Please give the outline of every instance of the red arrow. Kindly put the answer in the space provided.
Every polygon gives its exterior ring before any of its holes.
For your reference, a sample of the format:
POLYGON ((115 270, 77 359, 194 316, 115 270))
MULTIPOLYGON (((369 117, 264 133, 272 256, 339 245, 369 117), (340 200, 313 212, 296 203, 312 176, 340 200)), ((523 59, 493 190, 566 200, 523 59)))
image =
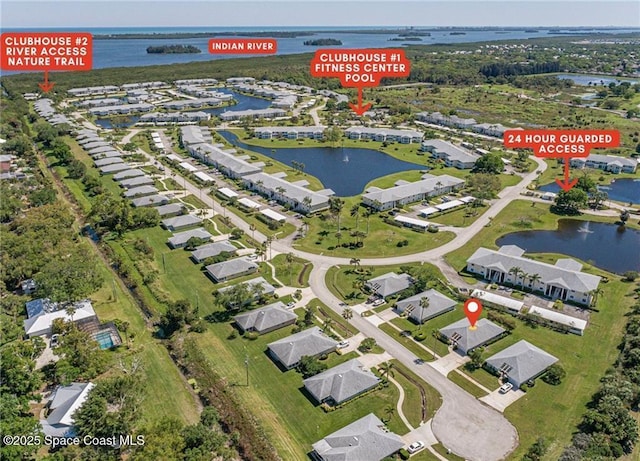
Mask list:
POLYGON ((47 93, 52 90, 55 84, 56 83, 50 82, 48 80, 48 71, 44 71, 44 82, 38 84, 44 93, 47 93))
POLYGON ((358 115, 362 115, 373 105, 370 103, 363 106, 362 104, 363 94, 363 89, 362 87, 358 87, 358 105, 356 106, 357 105, 351 103, 349 104, 352 110, 358 115))
POLYGON ((570 190, 573 186, 574 187, 578 180, 576 178, 572 181, 569 180, 570 168, 570 157, 565 157, 564 162, 564 181, 560 180, 561 179, 556 179, 556 183, 566 192, 570 190))

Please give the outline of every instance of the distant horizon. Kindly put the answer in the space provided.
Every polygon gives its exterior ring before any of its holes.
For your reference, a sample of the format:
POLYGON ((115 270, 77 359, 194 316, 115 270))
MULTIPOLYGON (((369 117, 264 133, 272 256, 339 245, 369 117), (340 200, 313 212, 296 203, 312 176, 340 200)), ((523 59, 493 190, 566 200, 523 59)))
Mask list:
POLYGON ((10 28, 185 27, 322 27, 327 24, 335 28, 354 27, 395 27, 390 24, 404 24, 408 27, 534 27, 636 28, 640 26, 640 2, 633 0, 509 0, 420 0, 370 0, 366 1, 352 0, 341 1, 331 0, 264 0, 260 1, 198 0, 175 1, 151 0, 2 0, 2 29, 10 28))

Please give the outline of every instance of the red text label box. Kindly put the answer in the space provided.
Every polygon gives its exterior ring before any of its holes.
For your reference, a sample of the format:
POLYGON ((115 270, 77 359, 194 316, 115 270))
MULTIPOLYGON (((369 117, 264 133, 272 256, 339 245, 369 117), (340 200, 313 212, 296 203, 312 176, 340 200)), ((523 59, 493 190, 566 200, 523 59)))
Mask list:
POLYGON ((28 32, 26 33, 1 33, 0 38, 0 65, 2 70, 13 71, 67 71, 92 70, 92 34, 84 32, 80 33, 74 32, 28 32))
POLYGON ((503 142, 505 147, 512 148, 532 148, 536 157, 587 157, 592 148, 599 148, 618 147, 620 143, 620 132, 616 130, 507 130, 504 134, 503 142))
POLYGON ((385 77, 394 78, 410 76, 410 63, 402 49, 325 49, 317 50, 311 62, 310 72, 313 77, 334 77, 339 78, 343 87, 377 87, 380 83, 381 79, 385 77))
POLYGON ((231 39, 209 39, 209 53, 214 54, 275 54, 277 51, 277 42, 275 39, 265 38, 235 38, 231 39))

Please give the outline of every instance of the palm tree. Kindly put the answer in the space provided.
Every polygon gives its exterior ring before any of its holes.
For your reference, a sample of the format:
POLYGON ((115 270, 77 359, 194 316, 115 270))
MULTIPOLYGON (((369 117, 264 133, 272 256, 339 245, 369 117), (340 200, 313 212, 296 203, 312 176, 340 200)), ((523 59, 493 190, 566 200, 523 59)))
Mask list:
POLYGON ((336 232, 335 237, 336 237, 338 242, 338 246, 340 246, 340 241, 342 236, 341 232, 336 232))
POLYGON ((341 210, 343 209, 344 205, 344 201, 339 198, 333 198, 333 197, 329 199, 330 210, 331 209, 337 216, 337 229, 339 232, 341 227, 340 224, 340 218, 341 210))
POLYGON ((343 318, 344 318, 347 320, 353 318, 353 310, 350 308, 345 308, 342 313, 343 318))
POLYGON ((421 315, 419 321, 421 325, 425 322, 423 322, 424 314, 424 309, 428 308, 430 304, 430 301, 428 297, 421 297, 419 303, 421 310, 421 315))
POLYGON ((255 235, 256 226, 254 224, 250 224, 249 228, 252 233, 252 239, 255 240, 254 233, 255 235))
POLYGON ((436 195, 440 195, 440 192, 443 185, 444 184, 439 181, 436 184, 436 195))
POLYGON ((389 376, 393 377, 394 373, 392 369, 394 368, 394 364, 388 361, 381 363, 379 367, 379 371, 381 372, 382 376, 388 380, 389 376))
POLYGON ((630 214, 628 210, 626 209, 622 211, 620 215, 620 221, 621 221, 623 226, 627 224, 626 223, 629 219, 630 218, 630 214))
POLYGON ((530 277, 531 275, 523 271, 521 274, 522 280, 523 281, 522 286, 523 291, 524 291, 526 282, 530 277))
POLYGON ((366 233, 368 236, 369 230, 369 225, 370 217, 373 213, 373 210, 367 208, 364 213, 364 215, 366 219, 366 233))
POLYGON ((592 300, 591 305, 595 307, 596 306, 599 295, 603 294, 604 293, 602 289, 603 288, 597 288, 589 292, 589 294, 592 298, 592 300))
POLYGON ((356 225, 355 226, 357 230, 359 226, 359 217, 360 215, 359 204, 354 204, 350 210, 350 215, 351 217, 355 217, 356 221, 356 225))
POLYGON ((509 269, 508 273, 513 275, 514 277, 514 285, 517 285, 517 282, 520 275, 521 274, 523 273, 522 269, 516 266, 514 266, 509 269))
POLYGON ((529 275, 529 280, 530 278, 531 284, 532 292, 536 290, 536 283, 540 281, 542 277, 538 273, 534 273, 534 274, 529 275))
POLYGON ((67 307, 66 306, 65 312, 68 317, 69 317, 71 323, 72 321, 73 323, 73 318, 77 310, 76 307, 72 304, 67 307))
POLYGON ((284 196, 284 194, 286 191, 285 187, 279 186, 274 189, 282 196, 284 196))
POLYGON ((334 321, 330 318, 326 318, 323 323, 323 327, 322 329, 325 334, 330 328, 330 327, 333 322, 334 321))
POLYGON ((294 257, 293 253, 290 252, 285 255, 285 257, 287 264, 287 269, 290 275, 290 285, 294 284, 293 283, 293 277, 292 264, 294 261, 294 257))
POLYGON ((353 258, 351 258, 349 263, 350 265, 354 265, 357 268, 359 268, 361 259, 355 257, 353 258))
POLYGON ((271 258, 271 244, 273 240, 273 236, 267 236, 266 242, 265 242, 268 249, 269 250, 268 257, 269 261, 271 258))
POLYGON ((310 212, 310 208, 312 201, 312 200, 310 196, 306 196, 302 199, 302 203, 305 207, 307 212, 310 212))

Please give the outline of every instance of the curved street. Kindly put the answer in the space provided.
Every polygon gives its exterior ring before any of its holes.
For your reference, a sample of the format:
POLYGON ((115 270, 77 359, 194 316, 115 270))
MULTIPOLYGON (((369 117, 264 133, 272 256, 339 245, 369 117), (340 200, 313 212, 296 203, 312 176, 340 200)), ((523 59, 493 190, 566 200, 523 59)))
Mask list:
MULTIPOLYGON (((374 338, 380 346, 437 390, 442 396, 442 404, 432 420, 432 431, 440 442, 454 453, 472 461, 497 461, 503 459, 518 446, 518 435, 514 426, 499 412, 480 401, 446 378, 427 363, 416 365, 415 355, 364 317, 355 316, 348 321, 366 336, 374 338)), ((361 265, 393 265, 414 262, 427 262, 450 269, 443 259, 444 255, 463 246, 513 200, 525 198, 521 194, 536 177, 548 167, 542 159, 531 157, 539 167, 525 176, 518 184, 504 189, 493 202, 486 212, 468 227, 456 229, 456 237, 446 244, 427 251, 393 257, 361 259, 361 265)), ((350 258, 315 254, 292 248, 293 239, 289 238, 271 241, 271 250, 280 253, 292 253, 311 262, 313 266, 309 280, 309 285, 315 296, 337 313, 342 314, 341 300, 335 297, 326 286, 326 273, 331 266, 349 264, 350 258)), ((258 231, 251 231, 249 224, 227 208, 226 215, 233 224, 248 234, 252 233, 258 242, 267 242, 266 236, 258 231)), ((200 198, 208 206, 215 210, 218 205, 208 193, 202 194, 199 187, 181 177, 186 191, 200 198)), ((151 162, 156 162, 154 157, 139 149, 151 162)))

